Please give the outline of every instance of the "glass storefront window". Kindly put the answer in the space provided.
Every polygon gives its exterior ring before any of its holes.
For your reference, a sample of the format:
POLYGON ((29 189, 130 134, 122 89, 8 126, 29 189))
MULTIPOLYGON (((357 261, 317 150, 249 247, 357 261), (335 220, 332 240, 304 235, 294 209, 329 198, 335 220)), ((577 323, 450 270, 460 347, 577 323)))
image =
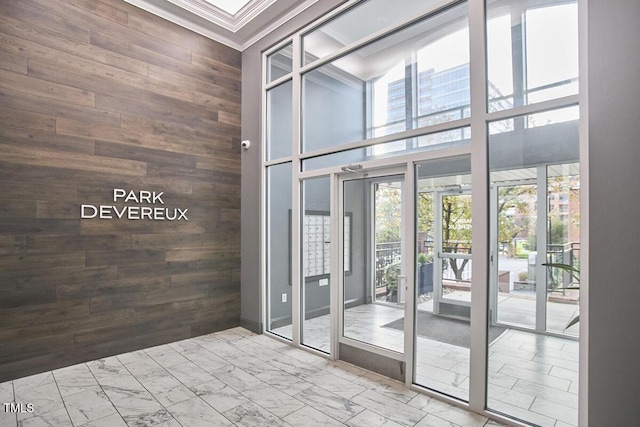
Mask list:
POLYGON ((578 16, 576 1, 555 1, 542 2, 535 0, 494 0, 487 3, 488 111, 497 111, 544 101, 578 93, 578 16))
POLYGON ((292 44, 290 43, 267 57, 267 83, 271 82, 292 72, 293 68, 293 51, 292 44))
POLYGON ((303 45, 304 53, 303 58, 304 64, 309 64, 342 48, 382 29, 390 27, 411 17, 437 3, 437 0, 404 0, 399 8, 397 3, 386 0, 369 0, 364 1, 303 36, 303 45))
POLYGON ((288 81, 267 91, 267 147, 266 160, 271 160, 286 157, 291 155, 292 143, 292 82, 288 81))
POLYGON ((268 228, 267 239, 267 292, 268 296, 267 315, 267 330, 286 338, 292 340, 292 288, 291 265, 291 238, 290 233, 292 200, 291 196, 292 168, 291 162, 272 166, 267 169, 267 224, 268 228))
POLYGON ((325 177, 304 180, 302 186, 303 210, 301 240, 302 262, 302 300, 301 337, 302 344, 327 353, 330 353, 330 315, 331 311, 330 302, 331 277, 330 264, 331 255, 330 248, 331 243, 330 198, 330 177, 325 177))
POLYGON ((471 134, 469 127, 464 127, 431 134, 363 147, 310 158, 303 160, 303 170, 306 171, 339 165, 344 165, 377 159, 388 158, 408 154, 466 145, 470 143, 471 134))
POLYGON ((306 152, 338 146, 348 143, 466 118, 470 116, 469 40, 467 10, 466 4, 462 4, 410 26, 303 75, 303 130, 302 151, 306 152))
POLYGON ((472 299, 471 281, 473 269, 471 257, 472 247, 471 206, 471 161, 469 156, 443 159, 422 162, 416 165, 415 179, 416 247, 415 316, 416 320, 414 374, 415 383, 465 401, 469 400, 470 354, 470 307, 472 299))
POLYGON ((516 417, 526 422, 538 425, 552 425, 557 422, 577 426, 578 406, 577 384, 578 358, 577 325, 569 326, 579 309, 579 284, 569 275, 547 263, 560 263, 579 268, 580 238, 580 222, 578 125, 576 107, 568 107, 509 119, 508 127, 504 122, 490 123, 495 129, 489 136, 490 200, 490 311, 489 328, 504 330, 498 338, 490 339, 488 350, 488 370, 487 405, 489 409, 516 417))
POLYGON ((485 31, 486 49, 471 53, 469 22, 482 14, 469 16, 467 1, 438 2, 420 1, 369 0, 348 3, 348 11, 298 32, 303 48, 293 52, 293 63, 303 71, 279 74, 278 87, 267 84, 267 205, 267 329, 304 347, 330 353, 334 343, 337 357, 367 369, 400 364, 398 378, 523 422, 538 425, 577 425, 578 325, 569 325, 579 312, 579 281, 547 263, 580 264, 580 193, 578 119, 577 0, 486 0, 486 22, 473 22, 472 30, 485 31), (299 255, 276 242, 291 243, 291 212, 300 213, 299 255), (487 56, 487 81, 470 79, 473 55, 487 56), (487 100, 471 107, 472 92, 487 90, 487 100), (487 134, 471 136, 471 114, 487 134), (486 394, 471 392, 470 385, 485 378, 486 394), (291 185, 300 184, 300 200, 291 207, 291 185), (300 295, 291 310, 285 282, 300 295), (299 260, 300 273, 291 279, 290 259, 299 260), (337 266, 328 262, 332 250, 340 254, 337 266), (293 134, 292 118, 300 119, 300 133, 293 134), (487 315, 477 323, 471 312, 487 315), (277 158, 291 163, 271 167, 277 158), (331 226, 339 241, 330 241, 331 226), (277 109, 287 110, 280 116, 270 114, 277 109), (476 340, 487 332, 486 343, 476 340), (414 365, 404 371, 403 363, 414 365))

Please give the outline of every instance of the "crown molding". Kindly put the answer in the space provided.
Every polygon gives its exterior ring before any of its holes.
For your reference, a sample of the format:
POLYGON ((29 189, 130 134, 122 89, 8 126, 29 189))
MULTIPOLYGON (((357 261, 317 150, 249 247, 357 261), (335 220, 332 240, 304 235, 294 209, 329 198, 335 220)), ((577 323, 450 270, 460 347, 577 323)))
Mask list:
POLYGON ((278 1, 276 0, 258 0, 250 2, 234 15, 228 13, 202 0, 124 0, 127 2, 146 11, 206 37, 238 50, 243 51, 274 30, 299 14, 317 2, 319 0, 305 0, 295 7, 290 9, 268 25, 262 23, 259 16, 278 1), (242 36, 245 32, 249 36, 242 36))
POLYGON ((274 3, 277 0, 252 0, 244 6, 234 15, 232 15, 204 0, 167 0, 171 3, 205 19, 233 33, 235 33, 241 29, 274 3))

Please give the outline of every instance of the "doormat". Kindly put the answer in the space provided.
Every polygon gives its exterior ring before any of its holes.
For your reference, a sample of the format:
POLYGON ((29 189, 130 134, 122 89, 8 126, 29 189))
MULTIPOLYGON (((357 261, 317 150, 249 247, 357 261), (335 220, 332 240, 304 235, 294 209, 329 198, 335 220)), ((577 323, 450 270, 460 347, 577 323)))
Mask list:
MULTIPOLYGON (((427 312, 419 311, 417 314, 417 335, 421 337, 431 339, 442 342, 461 347, 470 348, 470 325, 468 321, 461 320, 432 314, 427 312)), ((489 342, 491 343, 507 329, 499 326, 491 326, 489 329, 489 342)), ((404 330, 404 317, 381 326, 398 330, 404 330)))

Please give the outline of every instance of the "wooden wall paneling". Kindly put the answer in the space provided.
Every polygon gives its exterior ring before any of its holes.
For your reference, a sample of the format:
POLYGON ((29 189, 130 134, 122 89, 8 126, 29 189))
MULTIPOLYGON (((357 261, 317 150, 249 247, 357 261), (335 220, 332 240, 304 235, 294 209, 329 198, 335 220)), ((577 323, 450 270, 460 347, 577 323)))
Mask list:
POLYGON ((13 254, 22 253, 26 251, 27 239, 27 235, 0 235, 0 255, 13 254))
POLYGON ((195 169, 197 161, 195 156, 165 151, 160 149, 154 149, 126 144, 115 143, 106 141, 96 141, 95 154, 99 156, 130 160, 135 160, 147 162, 147 168, 150 164, 168 164, 181 166, 189 170, 195 169))
MULTIPOLYGON (((76 153, 49 151, 42 155, 42 150, 0 144, 0 156, 6 161, 24 165, 51 166, 55 166, 61 164, 65 164, 67 168, 93 172, 116 173, 125 175, 142 176, 146 175, 146 163, 141 161, 120 159, 116 160, 106 157, 76 153)), ((19 113, 14 111, 14 113, 23 116, 27 115, 23 112, 19 113)), ((0 119, 2 119, 2 108, 0 108, 0 119)))
POLYGON ((0 70, 0 87, 7 89, 18 89, 19 91, 34 95, 58 100, 82 106, 95 107, 95 93, 61 84, 56 83, 9 71, 0 70))
POLYGON ((239 325, 240 211, 240 53, 172 24, 119 0, 14 0, 0 6, 0 293, 0 381, 239 325), (113 188, 163 192, 162 203, 150 207, 187 209, 188 221, 177 221, 80 218, 82 204, 128 207, 148 206, 147 201, 113 201, 113 188))
POLYGON ((44 131, 55 132, 56 126, 56 117, 24 111, 20 111, 0 106, 0 122, 7 126, 10 126, 20 128, 27 128, 44 131))
POLYGON ((0 69, 1 69, 21 74, 27 74, 27 66, 28 60, 24 57, 1 51, 0 52, 0 69))
POLYGON ((0 102, 4 107, 20 110, 76 120, 91 123, 99 123, 114 126, 120 126, 120 114, 110 112, 97 109, 92 107, 90 108, 70 104, 66 102, 56 100, 51 98, 34 95, 5 88, 0 88, 0 102))
POLYGON ((113 3, 109 4, 99 0, 67 0, 67 3, 79 9, 85 10, 92 15, 109 20, 113 21, 120 24, 126 25, 128 21, 128 9, 119 3, 113 3))
POLYGON ((10 17, 25 22, 29 22, 35 27, 43 27, 48 28, 58 33, 83 42, 88 42, 90 31, 88 27, 71 22, 62 15, 56 13, 52 13, 51 6, 45 9, 40 9, 35 6, 33 2, 14 1, 10 4, 3 4, 2 15, 5 17, 10 17))
POLYGON ((148 75, 148 64, 131 57, 119 54, 88 43, 79 41, 62 36, 58 33, 42 27, 36 28, 28 21, 20 21, 5 17, 1 22, 6 29, 19 38, 34 43, 23 46, 29 50, 24 53, 37 52, 39 57, 53 61, 68 62, 72 57, 77 60, 86 59, 145 76, 148 75), (38 46, 51 48, 38 53, 38 46))

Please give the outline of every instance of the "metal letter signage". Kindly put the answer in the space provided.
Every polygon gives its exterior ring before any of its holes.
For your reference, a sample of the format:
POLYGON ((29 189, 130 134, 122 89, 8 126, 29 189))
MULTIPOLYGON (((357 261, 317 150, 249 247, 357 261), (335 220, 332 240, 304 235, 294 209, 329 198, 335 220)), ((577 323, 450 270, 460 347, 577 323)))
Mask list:
POLYGON ((124 219, 133 220, 188 221, 187 213, 188 209, 162 207, 140 206, 130 206, 129 203, 153 205, 164 205, 163 196, 165 192, 160 192, 143 190, 137 191, 113 188, 113 203, 125 204, 126 206, 82 204, 80 208, 81 219, 124 219))

